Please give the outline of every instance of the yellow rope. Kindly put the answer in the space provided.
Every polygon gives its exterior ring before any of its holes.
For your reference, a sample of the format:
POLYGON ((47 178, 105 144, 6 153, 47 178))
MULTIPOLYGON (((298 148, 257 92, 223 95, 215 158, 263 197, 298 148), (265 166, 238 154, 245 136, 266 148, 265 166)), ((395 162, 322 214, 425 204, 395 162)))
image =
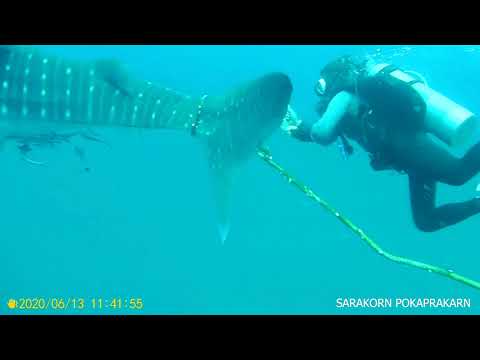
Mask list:
POLYGON ((335 217, 371 247, 375 252, 391 261, 441 275, 462 283, 477 289, 480 289, 480 283, 476 281, 458 274, 451 270, 448 270, 435 266, 393 255, 385 251, 360 229, 347 218, 342 215, 334 208, 316 194, 308 187, 293 177, 284 169, 280 165, 274 161, 272 156, 268 150, 264 149, 258 149, 258 155, 269 165, 279 172, 291 184, 305 194, 305 195, 319 204, 327 211, 335 217))

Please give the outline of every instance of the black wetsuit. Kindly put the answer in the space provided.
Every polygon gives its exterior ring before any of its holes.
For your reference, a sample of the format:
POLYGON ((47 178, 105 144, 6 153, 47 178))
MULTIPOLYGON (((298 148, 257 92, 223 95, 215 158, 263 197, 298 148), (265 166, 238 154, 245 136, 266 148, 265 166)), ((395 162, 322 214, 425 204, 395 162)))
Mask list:
POLYGON ((432 232, 456 224, 480 212, 480 198, 473 199, 468 201, 445 205, 436 207, 436 183, 438 182, 454 186, 461 186, 473 178, 480 170, 480 142, 472 147, 463 157, 459 158, 454 156, 430 138, 423 134, 419 134, 413 141, 404 142, 405 146, 397 146, 396 162, 405 170, 409 177, 410 198, 413 216, 416 225, 421 231, 432 232))
MULTIPOLYGON (((436 186, 438 182, 454 186, 460 186, 472 179, 480 170, 480 142, 475 145, 461 158, 455 157, 423 131, 421 127, 417 127, 415 117, 421 117, 423 122, 424 111, 415 110, 418 114, 404 108, 412 105, 404 100, 409 97, 406 93, 398 92, 399 96, 388 94, 388 90, 380 87, 371 91, 377 92, 378 98, 373 101, 374 106, 366 107, 358 118, 346 120, 342 123, 350 125, 340 129, 338 135, 347 136, 355 140, 371 154, 372 158, 371 166, 377 171, 392 169, 408 174, 409 178, 411 207, 415 224, 420 231, 433 232, 458 223, 480 212, 480 199, 476 198, 468 201, 436 207, 436 186), (373 131, 369 131, 367 141, 363 130, 365 115, 373 108, 375 116, 372 122, 378 126, 373 131), (350 124, 357 124, 358 128, 352 128, 350 124)), ((291 135, 302 141, 312 141, 310 135, 312 124, 303 123, 299 129, 291 135)))

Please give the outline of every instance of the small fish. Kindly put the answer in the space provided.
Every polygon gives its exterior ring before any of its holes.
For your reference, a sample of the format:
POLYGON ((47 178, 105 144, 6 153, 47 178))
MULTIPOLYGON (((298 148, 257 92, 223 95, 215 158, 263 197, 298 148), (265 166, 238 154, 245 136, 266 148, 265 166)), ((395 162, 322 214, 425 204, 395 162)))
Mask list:
POLYGON ((30 145, 26 144, 19 144, 17 148, 18 148, 21 153, 25 155, 26 154, 32 151, 32 149, 30 145))
POLYGON ((81 159, 84 160, 85 158, 85 153, 84 149, 78 146, 74 146, 74 151, 77 156, 81 159))
POLYGON ((111 148, 111 145, 104 140, 103 140, 91 131, 89 132, 92 134, 90 134, 86 132, 81 132, 79 135, 85 139, 91 141, 101 143, 111 148))
POLYGON ((27 162, 33 165, 40 166, 45 166, 46 164, 46 162, 41 162, 35 161, 31 159, 26 156, 23 156, 22 159, 27 162))
MULTIPOLYGON (((34 147, 39 148, 46 147, 53 148, 57 145, 65 143, 72 145, 75 153, 80 159, 85 160, 85 150, 77 145, 73 145, 71 141, 73 137, 80 137, 86 140, 92 141, 105 144, 110 147, 110 145, 92 133, 92 135, 84 131, 74 131, 76 132, 62 133, 52 132, 27 135, 10 135, 4 138, 7 140, 13 141, 17 143, 17 148, 21 154, 23 160, 33 165, 45 165, 46 162, 35 161, 28 157, 28 154, 33 151, 34 147)), ((90 168, 84 169, 89 172, 90 168)))

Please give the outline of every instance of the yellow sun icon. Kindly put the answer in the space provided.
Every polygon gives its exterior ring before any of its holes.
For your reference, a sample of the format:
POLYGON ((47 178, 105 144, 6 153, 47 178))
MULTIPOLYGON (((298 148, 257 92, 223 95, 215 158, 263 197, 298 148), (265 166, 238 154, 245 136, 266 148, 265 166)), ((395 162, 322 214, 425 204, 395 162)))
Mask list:
POLYGON ((9 299, 7 303, 8 308, 11 309, 15 309, 17 307, 17 303, 16 300, 13 299, 9 299))

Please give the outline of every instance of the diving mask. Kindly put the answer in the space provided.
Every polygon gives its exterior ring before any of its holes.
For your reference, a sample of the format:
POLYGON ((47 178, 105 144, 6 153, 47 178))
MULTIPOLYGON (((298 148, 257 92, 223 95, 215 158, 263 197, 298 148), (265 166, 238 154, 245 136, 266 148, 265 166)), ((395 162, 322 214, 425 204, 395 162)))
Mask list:
POLYGON ((325 79, 324 78, 320 78, 315 86, 315 93, 319 96, 324 96, 326 92, 327 88, 327 84, 325 79))

